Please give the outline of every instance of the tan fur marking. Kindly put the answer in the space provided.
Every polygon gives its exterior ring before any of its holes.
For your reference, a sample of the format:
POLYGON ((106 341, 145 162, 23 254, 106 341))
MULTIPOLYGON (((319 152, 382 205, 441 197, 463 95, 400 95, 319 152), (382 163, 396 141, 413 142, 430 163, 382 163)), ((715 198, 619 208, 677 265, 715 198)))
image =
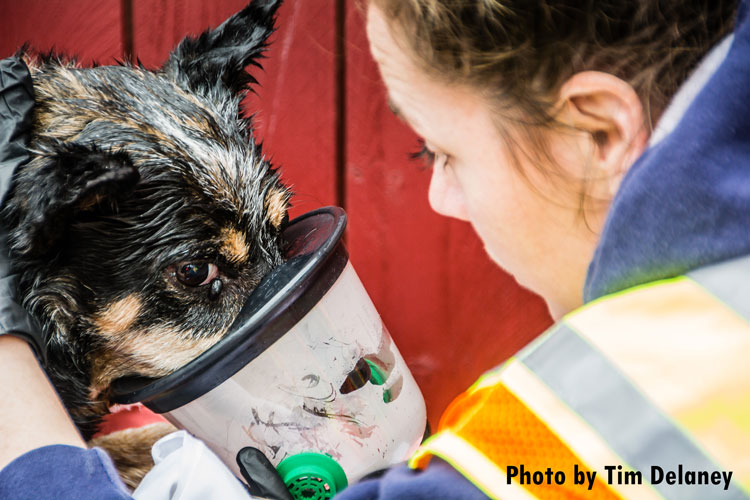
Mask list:
POLYGON ((57 73, 66 80, 68 84, 70 90, 73 95, 93 95, 93 90, 83 85, 81 81, 77 78, 73 71, 71 71, 65 68, 60 68, 62 69, 57 73))
POLYGON ((95 323, 100 333, 105 336, 112 336, 120 334, 130 328, 136 319, 141 310, 142 306, 140 298, 136 294, 132 294, 111 304, 101 313, 97 314, 95 318, 95 323))
POLYGON ((153 444, 161 438, 177 430, 171 423, 155 423, 146 426, 118 431, 88 441, 88 447, 99 447, 104 449, 112 459, 123 481, 128 487, 135 489, 149 470, 154 466, 151 450, 153 444))
POLYGON ((148 377, 161 377, 176 370, 199 355, 220 340, 221 334, 199 338, 192 338, 187 332, 173 329, 163 326, 159 326, 143 331, 122 331, 116 335, 110 336, 105 347, 91 356, 91 377, 90 396, 92 400, 97 400, 115 379, 125 376, 136 374, 148 377))
POLYGON ((89 99, 95 97, 90 89, 84 86, 78 79, 73 71, 67 67, 59 67, 54 70, 55 78, 35 78, 34 84, 36 99, 38 106, 35 111, 35 129, 51 137, 66 140, 73 140, 81 131, 86 124, 96 119, 96 113, 89 109, 78 109, 72 113, 69 104, 69 99, 89 99))
POLYGON ((142 362, 147 362, 152 368, 152 375, 163 375, 171 372, 179 368, 212 346, 220 339, 222 335, 216 335, 209 337, 197 338, 187 337, 187 333, 181 330, 175 330, 165 327, 156 327, 144 332, 133 333, 121 341, 117 347, 118 351, 133 353, 142 362))
POLYGON ((22 55, 22 59, 28 67, 29 71, 32 76, 38 73, 40 71, 38 57, 34 54, 27 52, 22 55))
POLYGON ((266 204, 269 220, 274 227, 279 228, 283 220, 288 208, 288 194, 285 190, 276 188, 277 189, 270 189, 266 197, 265 204, 266 204))
POLYGON ((237 263, 245 262, 248 259, 250 250, 242 233, 236 229, 226 227, 222 229, 220 237, 222 241, 220 251, 230 262, 237 263))

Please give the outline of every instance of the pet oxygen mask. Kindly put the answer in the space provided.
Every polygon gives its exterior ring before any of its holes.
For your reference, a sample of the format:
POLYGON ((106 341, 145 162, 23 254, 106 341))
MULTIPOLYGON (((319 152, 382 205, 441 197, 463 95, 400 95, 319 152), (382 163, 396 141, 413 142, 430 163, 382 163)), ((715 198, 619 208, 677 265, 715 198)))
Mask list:
POLYGON ((352 266, 341 240, 347 219, 341 208, 329 207, 304 214, 285 226, 286 262, 267 275, 251 295, 225 338, 176 372, 146 384, 124 380, 115 386, 117 403, 140 402, 201 439, 239 476, 236 454, 248 445, 260 449, 274 464, 295 498, 328 499, 345 486, 369 473, 406 460, 418 447, 426 427, 425 400, 352 266))

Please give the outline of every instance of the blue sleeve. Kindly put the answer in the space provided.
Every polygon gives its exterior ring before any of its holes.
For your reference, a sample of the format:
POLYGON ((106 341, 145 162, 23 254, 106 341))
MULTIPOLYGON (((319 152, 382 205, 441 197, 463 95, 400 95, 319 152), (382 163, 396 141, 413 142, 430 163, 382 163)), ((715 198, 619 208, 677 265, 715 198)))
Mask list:
POLYGON ((0 499, 7 500, 80 500, 85 499, 108 500, 132 500, 107 454, 100 449, 86 449, 65 445, 52 445, 33 450, 17 458, 0 471, 0 499))
POLYGON ((444 500, 487 500, 488 497, 446 462, 433 457, 427 469, 421 470, 413 470, 403 465, 391 469, 378 478, 362 481, 349 487, 335 496, 335 500, 431 500, 439 499, 444 500))

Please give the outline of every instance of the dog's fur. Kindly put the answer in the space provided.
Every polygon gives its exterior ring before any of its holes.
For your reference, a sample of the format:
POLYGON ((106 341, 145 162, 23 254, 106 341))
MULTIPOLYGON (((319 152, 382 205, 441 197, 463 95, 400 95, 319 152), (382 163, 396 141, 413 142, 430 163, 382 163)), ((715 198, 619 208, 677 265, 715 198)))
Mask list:
MULTIPOLYGON (((172 372, 218 341, 226 332, 246 298, 265 273, 282 261, 279 232, 286 217, 290 194, 253 139, 250 123, 239 110, 240 99, 255 81, 244 69, 249 65, 259 66, 281 0, 256 0, 214 30, 183 40, 158 72, 127 64, 83 69, 58 56, 35 57, 25 54, 33 79, 36 103, 30 146, 32 160, 16 172, 1 215, 9 226, 9 240, 13 267, 19 274, 19 299, 40 325, 48 341, 46 369, 84 438, 90 438, 110 406, 109 392, 112 381, 129 375, 158 377, 172 372)), ((159 432, 139 442, 135 437, 128 443, 148 448, 159 432)), ((128 481, 132 486, 140 480, 141 469, 128 481)), ((124 452, 132 458, 143 451, 124 452)))

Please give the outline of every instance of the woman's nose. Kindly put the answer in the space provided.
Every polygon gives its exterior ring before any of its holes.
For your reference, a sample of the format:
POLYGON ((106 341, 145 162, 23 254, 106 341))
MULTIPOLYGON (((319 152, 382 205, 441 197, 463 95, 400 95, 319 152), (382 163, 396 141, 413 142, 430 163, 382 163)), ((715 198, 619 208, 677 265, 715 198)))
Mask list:
POLYGON ((469 220, 468 212, 466 206, 463 192, 455 177, 452 169, 437 165, 432 168, 432 175, 429 190, 429 201, 432 209, 437 213, 445 216, 467 221, 469 220))

